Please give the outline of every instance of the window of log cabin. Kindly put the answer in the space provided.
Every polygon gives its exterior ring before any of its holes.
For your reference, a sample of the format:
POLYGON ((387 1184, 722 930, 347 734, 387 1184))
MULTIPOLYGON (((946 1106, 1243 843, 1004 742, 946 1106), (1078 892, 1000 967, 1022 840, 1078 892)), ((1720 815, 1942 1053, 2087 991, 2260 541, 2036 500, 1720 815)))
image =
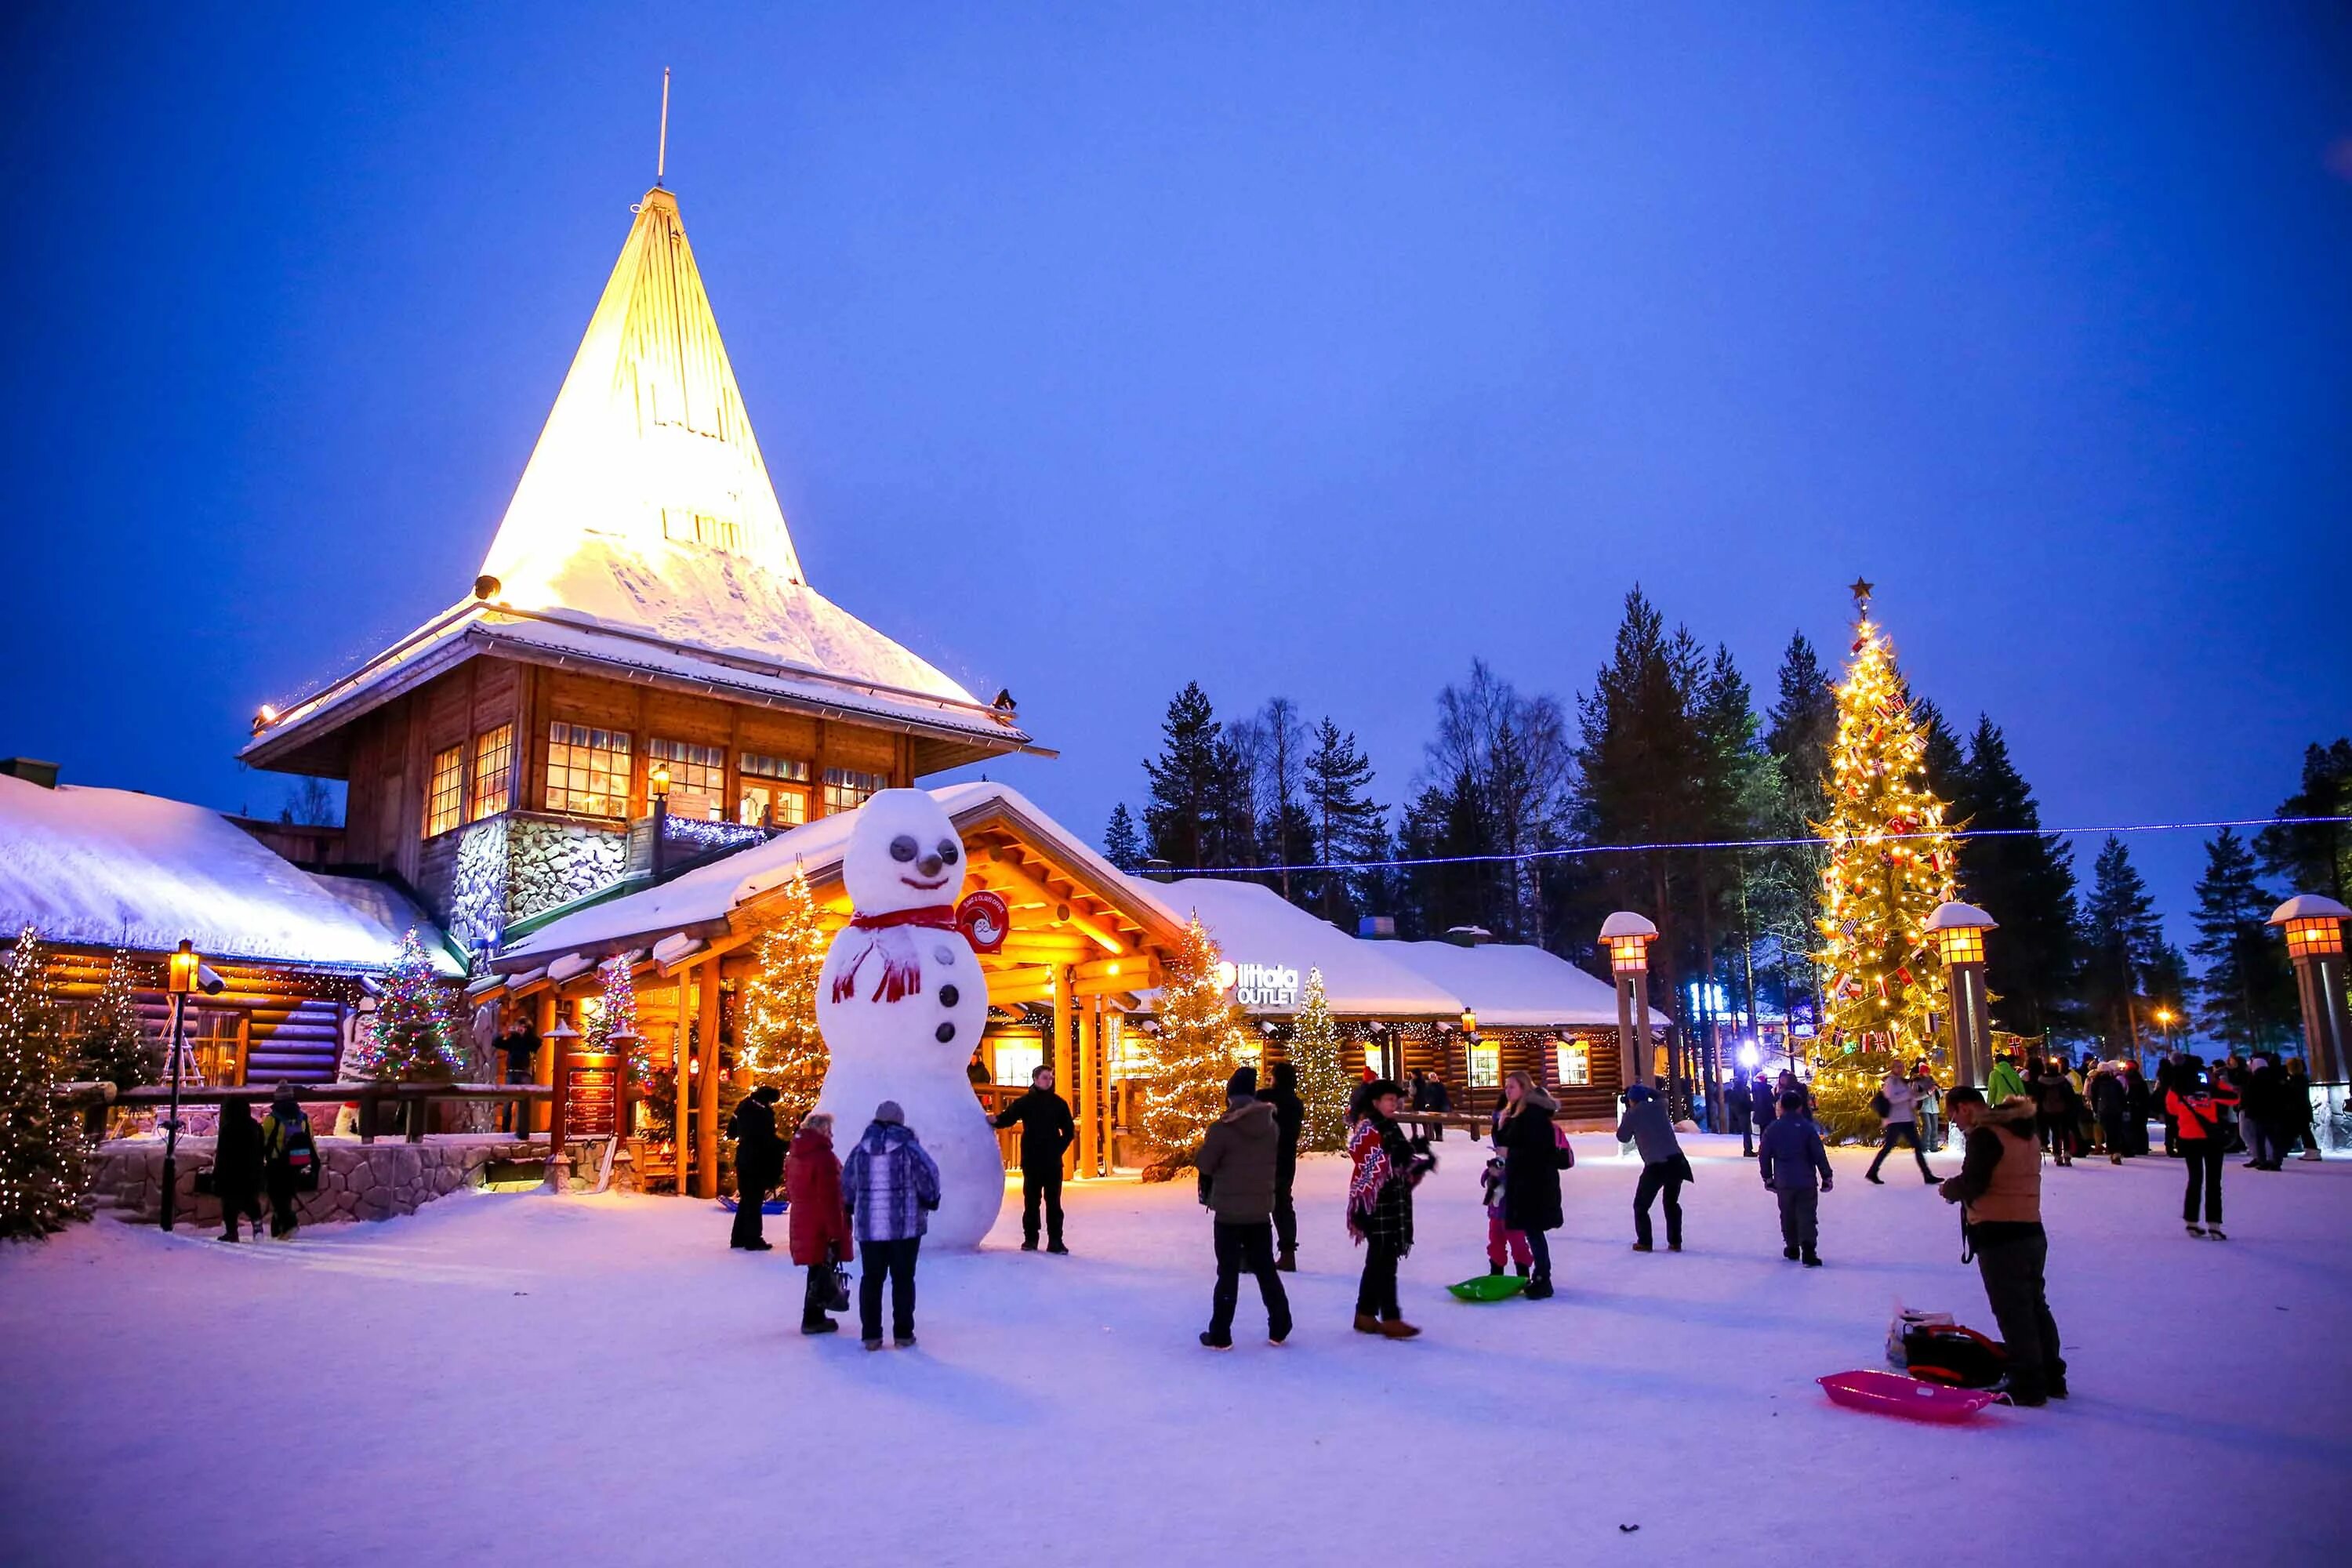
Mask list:
POLYGON ((785 827, 802 825, 808 821, 810 765, 804 762, 747 752, 740 753, 740 795, 737 818, 741 824, 785 827))
POLYGON ((469 817, 477 821, 506 811, 510 804, 513 726, 509 722, 476 736, 469 817))
POLYGON ((1469 1084, 1473 1088, 1495 1088, 1500 1083, 1500 1049, 1497 1044, 1481 1041, 1469 1046, 1468 1052, 1469 1084))
POLYGON ((626 816, 631 763, 631 737, 628 733, 558 721, 551 722, 545 810, 603 816, 626 816))
POLYGON ((825 811, 829 815, 855 809, 872 795, 887 786, 887 779, 883 775, 840 768, 828 768, 824 774, 824 795, 825 811))
POLYGON ((1045 1062, 1043 1042, 1040 1037, 1001 1034, 992 1037, 993 1058, 993 1082, 1000 1087, 1028 1089, 1032 1073, 1045 1062))
POLYGON ((463 818, 466 748, 462 744, 444 749, 434 755, 431 765, 425 836, 429 838, 457 827, 463 818))
POLYGON ((1588 1086, 1591 1081, 1591 1061, 1589 1046, 1583 1042, 1571 1040, 1554 1040, 1553 1045, 1557 1072, 1556 1082, 1568 1087, 1588 1086))
MULTIPOLYGON (((247 1060, 246 1015, 239 1009, 192 1008, 185 1018, 185 1036, 189 1055, 188 1066, 202 1084, 215 1087, 238 1086, 245 1082, 247 1060)), ((168 1074, 168 1046, 164 1064, 168 1074)))
POLYGON ((656 738, 648 742, 649 765, 666 766, 669 774, 669 815, 699 819, 719 819, 724 816, 725 785, 724 751, 719 747, 656 738))

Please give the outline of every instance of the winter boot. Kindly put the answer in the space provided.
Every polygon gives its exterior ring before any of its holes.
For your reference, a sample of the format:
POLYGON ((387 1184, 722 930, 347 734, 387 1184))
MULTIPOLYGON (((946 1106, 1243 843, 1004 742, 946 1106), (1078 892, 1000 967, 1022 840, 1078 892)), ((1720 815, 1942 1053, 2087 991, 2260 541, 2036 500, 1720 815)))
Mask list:
POLYGON ((1874 1166, 1865 1172, 1864 1179, 1874 1184, 1884 1184, 1883 1179, 1878 1175, 1876 1168, 1874 1166))
POLYGON ((1503 1263, 1498 1261, 1490 1263, 1489 1277, 1499 1277, 1505 1273, 1505 1267, 1503 1263))
POLYGON ((2219 1222, 2209 1222, 2205 1231, 2209 1237, 2213 1239, 2227 1240, 2226 1234, 2221 1227, 2219 1222))
POLYGON ((1216 1351, 1230 1351, 1234 1343, 1229 1333, 1219 1333, 1213 1331, 1202 1331, 1199 1336, 1199 1342, 1205 1348, 1216 1351))
POLYGON ((1525 1299, 1535 1300, 1551 1299, 1555 1293, 1549 1275, 1546 1273, 1538 1273, 1531 1279, 1529 1284, 1521 1293, 1525 1299))
POLYGON ((1293 1325, 1290 1316, 1286 1313, 1276 1319, 1270 1320, 1267 1333, 1268 1343, 1280 1346, 1286 1341, 1293 1325))
POLYGON ((1384 1337, 1393 1340, 1402 1340, 1416 1337, 1423 1331, 1416 1327, 1401 1320, 1389 1320, 1380 1323, 1378 1331, 1384 1337))
POLYGON ((1360 1333, 1378 1335, 1383 1332, 1381 1321, 1375 1315, 1360 1311, 1354 1315, 1353 1326, 1355 1331, 1360 1333))
POLYGON ((1651 1242, 1637 1240, 1632 1244, 1632 1251, 1645 1253, 1653 1252, 1654 1248, 1651 1242))
POLYGON ((799 1332, 805 1336, 813 1336, 827 1334, 838 1331, 839 1324, 828 1316, 804 1319, 799 1332))
POLYGON ((1527 1263, 1518 1263, 1514 1265, 1514 1272, 1517 1277, 1523 1278, 1528 1278, 1530 1270, 1530 1265, 1527 1263))
POLYGON ((870 1353, 881 1351, 884 1347, 884 1342, 880 1338, 866 1339, 862 1342, 864 1349, 870 1353))
POLYGON ((2187 1222, 2185 1226, 2187 1235, 2191 1237, 2201 1238, 2207 1235, 2206 1229, 2196 1222, 2187 1222))
POLYGON ((1793 1261, 1800 1258, 1800 1249, 1794 1243, 1784 1247, 1783 1256, 1786 1259, 1793 1261))
POLYGON ((1819 1268, 1823 1266, 1823 1261, 1815 1250, 1808 1248, 1801 1252, 1801 1264, 1807 1268, 1819 1268))

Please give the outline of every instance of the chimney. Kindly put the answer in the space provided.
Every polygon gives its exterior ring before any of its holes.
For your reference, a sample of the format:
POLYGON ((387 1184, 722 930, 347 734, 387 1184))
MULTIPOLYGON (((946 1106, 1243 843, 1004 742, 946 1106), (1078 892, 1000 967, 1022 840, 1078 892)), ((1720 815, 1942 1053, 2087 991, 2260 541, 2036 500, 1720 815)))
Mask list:
POLYGON ((59 768, 58 763, 22 757, 0 758, 0 775, 16 777, 48 789, 57 787, 59 768))

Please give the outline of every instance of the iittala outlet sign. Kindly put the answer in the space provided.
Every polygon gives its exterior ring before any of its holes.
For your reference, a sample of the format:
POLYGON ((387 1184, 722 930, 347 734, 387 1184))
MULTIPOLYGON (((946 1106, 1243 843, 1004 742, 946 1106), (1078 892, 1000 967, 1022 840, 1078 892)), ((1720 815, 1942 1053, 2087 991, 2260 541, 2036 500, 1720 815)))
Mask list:
POLYGON ((1276 1011, 1294 1010, 1297 1004, 1300 986, 1299 970, 1286 965, 1247 963, 1220 964, 1220 976, 1234 993, 1234 1002, 1244 1007, 1276 1011))

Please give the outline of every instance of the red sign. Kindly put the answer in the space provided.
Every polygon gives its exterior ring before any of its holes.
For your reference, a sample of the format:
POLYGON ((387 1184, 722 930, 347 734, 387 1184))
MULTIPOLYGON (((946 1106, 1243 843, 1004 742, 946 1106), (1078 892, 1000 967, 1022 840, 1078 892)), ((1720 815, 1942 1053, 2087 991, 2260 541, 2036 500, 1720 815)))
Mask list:
POLYGON ((1010 926, 1009 906, 1003 897, 992 891, 982 889, 967 894, 957 906, 957 923, 976 952, 994 954, 1001 951, 1010 926))

